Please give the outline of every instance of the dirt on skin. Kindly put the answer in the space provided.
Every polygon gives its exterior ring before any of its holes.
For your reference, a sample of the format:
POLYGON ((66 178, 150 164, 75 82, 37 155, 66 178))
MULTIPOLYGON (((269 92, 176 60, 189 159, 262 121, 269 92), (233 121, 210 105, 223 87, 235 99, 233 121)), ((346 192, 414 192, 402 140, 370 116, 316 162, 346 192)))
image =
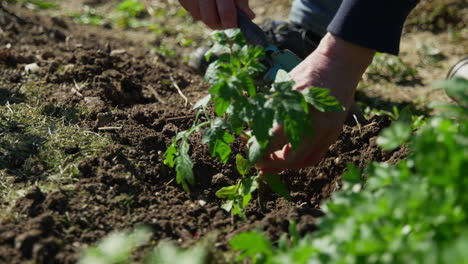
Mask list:
MULTIPOLYGON (((406 149, 400 149, 395 152, 383 152, 376 144, 376 135, 391 122, 385 118, 375 118, 366 126, 345 127, 339 139, 330 149, 325 159, 316 167, 282 173, 291 191, 292 203, 274 194, 266 194, 267 212, 262 212, 253 202, 247 211, 247 222, 233 217, 220 208, 221 200, 214 196, 219 188, 235 183, 238 176, 233 162, 222 164, 210 157, 206 146, 202 145, 200 136, 194 136, 192 154, 196 183, 191 193, 187 193, 174 181, 175 173, 162 163, 161 156, 178 130, 188 129, 195 117, 175 87, 179 87, 191 104, 206 94, 207 85, 185 65, 147 52, 139 44, 127 39, 118 39, 108 30, 83 27, 58 18, 51 18, 8 5, 9 14, 0 8, 0 64, 1 88, 14 93, 29 80, 43 83, 47 101, 65 104, 70 107, 86 106, 89 113, 80 125, 96 133, 111 135, 115 144, 108 146, 103 155, 80 162, 78 175, 73 178, 73 187, 46 192, 30 181, 31 187, 24 196, 15 201, 5 201, 2 206, 12 206, 11 216, 0 221, 0 263, 22 263, 32 260, 36 263, 75 263, 83 248, 115 230, 128 230, 141 223, 152 227, 154 241, 169 239, 183 246, 191 245, 211 232, 219 232, 217 247, 221 250, 227 249, 227 240, 237 233, 254 228, 263 228, 273 240, 288 230, 289 220, 296 220, 301 234, 315 230, 315 219, 321 216, 320 202, 330 197, 340 186, 341 176, 349 162, 363 169, 371 161, 399 162, 406 154, 406 149), (25 74, 25 64, 37 63, 39 67, 33 74, 25 74)), ((236 152, 240 152, 242 147, 238 143, 236 152)), ((17 180, 24 183, 28 178, 17 180)))

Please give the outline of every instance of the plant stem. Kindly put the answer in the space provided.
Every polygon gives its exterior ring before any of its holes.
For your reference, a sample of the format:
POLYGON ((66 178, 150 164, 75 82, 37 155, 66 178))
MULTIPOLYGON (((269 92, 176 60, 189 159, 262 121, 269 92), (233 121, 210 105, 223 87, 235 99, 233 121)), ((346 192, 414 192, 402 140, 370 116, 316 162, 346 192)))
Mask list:
POLYGON ((262 213, 264 213, 267 211, 265 199, 264 198, 266 186, 265 182, 259 177, 257 178, 258 186, 258 198, 257 196, 258 205, 262 213))

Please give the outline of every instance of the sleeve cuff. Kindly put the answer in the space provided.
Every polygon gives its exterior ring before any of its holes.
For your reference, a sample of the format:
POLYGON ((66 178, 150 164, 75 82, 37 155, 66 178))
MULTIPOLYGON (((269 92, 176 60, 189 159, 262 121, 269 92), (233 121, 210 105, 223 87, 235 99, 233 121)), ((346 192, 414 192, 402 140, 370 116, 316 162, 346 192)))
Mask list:
POLYGON ((334 18, 327 29, 332 34, 342 39, 358 45, 373 49, 379 52, 388 53, 396 55, 399 53, 400 40, 404 23, 408 15, 417 4, 419 0, 344 0, 334 18))

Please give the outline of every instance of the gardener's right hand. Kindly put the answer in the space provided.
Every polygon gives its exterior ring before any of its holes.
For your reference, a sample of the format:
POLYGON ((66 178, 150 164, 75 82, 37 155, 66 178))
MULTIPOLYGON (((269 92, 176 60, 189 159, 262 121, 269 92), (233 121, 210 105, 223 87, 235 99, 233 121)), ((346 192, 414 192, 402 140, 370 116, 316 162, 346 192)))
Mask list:
POLYGON ((254 12, 249 8, 248 0, 178 0, 181 4, 192 16, 196 20, 200 20, 213 29, 224 29, 237 27, 237 12, 236 8, 238 8, 244 12, 249 18, 253 19, 255 16, 254 12))
POLYGON ((301 144, 295 152, 290 145, 282 127, 278 126, 274 127, 272 139, 264 157, 257 162, 256 167, 264 172, 273 172, 277 173, 287 169, 298 169, 316 165, 325 155, 330 145, 334 143, 341 132, 347 113, 353 105, 355 90, 363 74, 373 58, 375 50, 354 44, 329 33, 322 39, 317 49, 288 74, 296 82, 295 90, 300 90, 312 87, 320 87, 330 89, 332 94, 347 110, 343 112, 328 112, 324 113, 311 109, 315 130, 313 137, 307 136, 303 138, 301 144))

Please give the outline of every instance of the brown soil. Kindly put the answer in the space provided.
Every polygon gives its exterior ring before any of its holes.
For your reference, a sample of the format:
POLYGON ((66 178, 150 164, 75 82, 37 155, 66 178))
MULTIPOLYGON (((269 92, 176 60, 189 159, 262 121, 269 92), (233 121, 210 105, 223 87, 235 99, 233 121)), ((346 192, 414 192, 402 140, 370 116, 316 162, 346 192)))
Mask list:
MULTIPOLYGON (((139 224, 146 224, 154 230, 154 240, 170 239, 181 245, 189 245, 212 232, 218 231, 218 248, 224 249, 229 238, 240 231, 262 227, 271 238, 277 238, 288 229, 289 220, 296 220, 301 234, 315 230, 314 220, 322 215, 319 202, 330 197, 340 186, 341 176, 349 162, 363 168, 371 161, 397 162, 407 154, 405 148, 391 153, 381 151, 375 143, 377 134, 390 123, 386 118, 375 118, 365 127, 345 127, 339 139, 330 149, 326 157, 318 166, 294 172, 285 172, 284 177, 292 192, 292 202, 288 202, 274 194, 267 195, 267 212, 262 213, 254 202, 247 212, 248 222, 233 218, 219 207, 222 202, 213 195, 221 187, 234 183, 237 176, 233 163, 222 164, 212 159, 198 137, 193 138, 194 147, 192 155, 197 183, 190 195, 174 182, 174 172, 162 164, 160 153, 165 151, 176 131, 188 128, 195 117, 173 86, 175 81, 191 103, 204 96, 207 88, 200 77, 191 72, 184 64, 149 53, 131 40, 115 38, 112 31, 82 27, 61 19, 42 16, 32 12, 8 6, 18 17, 13 16, 0 9, 0 75, 3 80, 3 89, 13 92, 22 84, 33 79, 43 84, 47 92, 46 100, 59 102, 70 107, 86 106, 90 113, 80 125, 98 133, 108 133, 114 141, 101 156, 81 162, 73 187, 46 192, 38 187, 31 187, 24 197, 3 206, 12 206, 14 217, 3 219, 0 225, 0 263, 23 263, 31 259, 38 263, 75 263, 83 247, 100 239, 111 231, 131 228, 139 224), (32 75, 24 74, 24 65, 37 62, 41 69, 32 75), (109 130, 98 130, 103 127, 119 129, 109 130)), ((32 185, 33 180, 19 179, 32 185)))

